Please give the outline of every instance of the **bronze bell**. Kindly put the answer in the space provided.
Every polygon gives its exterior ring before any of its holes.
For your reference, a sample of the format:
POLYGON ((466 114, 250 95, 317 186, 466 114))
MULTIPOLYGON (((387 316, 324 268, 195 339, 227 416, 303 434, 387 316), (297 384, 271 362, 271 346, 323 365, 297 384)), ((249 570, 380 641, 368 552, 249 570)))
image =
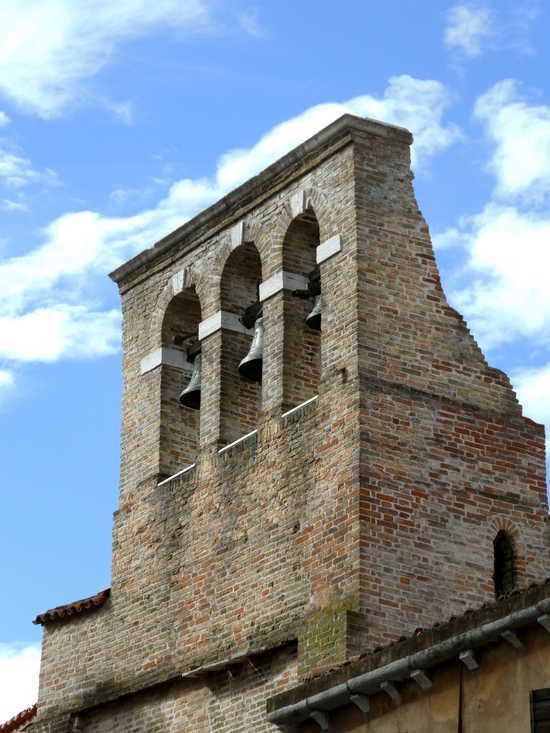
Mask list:
POLYGON ((307 316, 305 320, 306 325, 310 328, 314 330, 321 331, 322 301, 322 297, 320 293, 315 296, 313 307, 311 311, 307 316))
POLYGON ((181 405, 197 410, 200 409, 201 399, 201 353, 199 352, 195 354, 193 361, 193 367, 191 377, 186 387, 184 388, 179 397, 179 401, 181 405))
POLYGON ((262 378, 263 348, 264 336, 263 317, 258 317, 254 324, 254 332, 251 345, 249 351, 239 364, 239 373, 245 378, 255 382, 261 382, 262 378))

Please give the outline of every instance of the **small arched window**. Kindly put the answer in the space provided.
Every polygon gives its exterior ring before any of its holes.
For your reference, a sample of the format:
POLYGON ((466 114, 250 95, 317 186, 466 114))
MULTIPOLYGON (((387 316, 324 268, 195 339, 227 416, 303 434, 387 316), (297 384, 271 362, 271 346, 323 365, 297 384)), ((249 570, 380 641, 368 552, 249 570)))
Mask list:
POLYGON ((261 388, 263 353, 261 305, 258 290, 262 277, 261 260, 258 250, 252 242, 245 242, 232 251, 225 264, 221 280, 221 308, 223 312, 233 314, 237 323, 247 328, 250 332, 223 326, 221 333, 220 445, 227 445, 257 428, 261 404, 261 388), (245 369, 243 362, 249 364, 245 369))
POLYGON ((200 422, 200 343, 198 339, 198 327, 201 320, 201 311, 200 302, 194 288, 190 287, 173 298, 166 309, 162 326, 162 348, 169 358, 162 366, 161 380, 160 431, 160 475, 169 476, 196 461, 199 448, 200 422), (193 394, 189 391, 193 383, 196 388, 193 394), (194 399, 181 399, 185 395, 194 399))
POLYGON ((285 272, 301 276, 308 285, 307 289, 300 291, 284 291, 283 392, 282 412, 286 412, 318 394, 321 368, 321 347, 322 307, 320 274, 316 259, 316 249, 320 242, 319 225, 313 209, 307 209, 304 213, 293 220, 286 233, 283 243, 283 268, 285 272))
POLYGON ((515 586, 515 551, 513 539, 509 533, 504 530, 500 530, 497 534, 493 542, 494 548, 494 572, 493 576, 495 592, 495 596, 499 598, 513 590, 515 586))

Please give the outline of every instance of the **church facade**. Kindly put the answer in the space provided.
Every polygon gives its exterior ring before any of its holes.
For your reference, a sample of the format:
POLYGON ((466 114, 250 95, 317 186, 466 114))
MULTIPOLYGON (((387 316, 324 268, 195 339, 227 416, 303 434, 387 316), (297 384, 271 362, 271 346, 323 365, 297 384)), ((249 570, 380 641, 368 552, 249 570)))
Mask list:
POLYGON ((346 115, 113 273, 122 300, 124 380, 120 498, 114 520, 111 588, 37 616, 44 629, 38 707, 23 727, 37 733, 157 733, 223 733, 283 731, 497 731, 497 701, 517 694, 518 719, 538 726, 550 686, 550 554, 543 427, 524 417, 507 376, 488 364, 462 318, 445 300, 426 223, 415 200, 410 165, 411 133, 401 128, 346 115), (488 699, 483 722, 472 712, 488 699), (501 680, 500 697, 490 694, 501 680))

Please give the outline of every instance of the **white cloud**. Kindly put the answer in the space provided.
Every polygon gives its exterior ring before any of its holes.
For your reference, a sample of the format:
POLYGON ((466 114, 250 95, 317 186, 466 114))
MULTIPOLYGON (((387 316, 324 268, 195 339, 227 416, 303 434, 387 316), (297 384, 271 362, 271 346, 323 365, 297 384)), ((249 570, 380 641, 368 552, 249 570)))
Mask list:
POLYGON ((3 692, 0 696, 0 723, 5 722, 22 710, 34 704, 38 696, 38 681, 40 658, 40 648, 39 644, 0 643, 0 688, 3 692))
POLYGON ((374 118, 409 128, 414 134, 413 160, 416 164, 425 162, 430 156, 444 149, 462 137, 458 127, 452 124, 443 124, 442 118, 446 108, 452 100, 444 85, 434 80, 421 80, 405 75, 390 78, 383 96, 379 98, 369 95, 360 95, 345 102, 320 104, 310 108, 300 115, 276 126, 261 138, 252 148, 231 151, 221 158, 217 173, 217 183, 227 190, 253 175, 345 113, 374 118))
POLYGON ((504 207, 489 203, 479 215, 463 219, 461 228, 448 230, 440 236, 446 244, 464 247, 466 258, 459 280, 450 293, 451 301, 466 317, 484 348, 488 349, 526 337, 535 337, 543 344, 550 345, 550 289, 547 284, 550 270, 550 217, 529 211, 523 212, 512 206, 504 207))
POLYGON ((15 377, 13 372, 4 369, 0 369, 0 395, 3 391, 12 389, 15 385, 15 377))
POLYGON ((7 115, 7 114, 0 110, 0 126, 4 126, 8 124, 9 124, 10 121, 8 116, 7 115))
POLYGON ((491 13, 487 8, 470 4, 459 4, 451 7, 447 14, 447 24, 445 29, 444 38, 446 45, 452 48, 457 49, 470 59, 480 55, 483 49, 483 44, 491 35, 491 13))
POLYGON ((83 97, 82 81, 96 75, 115 53, 123 41, 142 36, 160 27, 171 27, 177 29, 196 29, 208 23, 207 0, 116 0, 89 0, 79 3, 69 0, 3 0, 0 6, 0 90, 21 107, 43 117, 59 115, 71 101, 83 97))
POLYGON ((379 117, 411 128, 415 134, 415 159, 421 163, 459 138, 459 129, 442 121, 444 111, 450 100, 444 86, 435 81, 426 81, 403 76, 391 79, 382 98, 365 95, 340 103, 317 105, 294 118, 276 126, 250 148, 231 151, 221 157, 212 178, 184 179, 172 184, 166 196, 155 206, 128 217, 108 217, 92 211, 66 213, 53 221, 44 229, 42 245, 22 255, 5 259, 0 265, 0 356, 13 361, 52 360, 74 357, 94 357, 114 352, 118 343, 118 312, 100 309, 93 295, 93 290, 101 276, 182 224, 196 213, 346 112, 379 117))
POLYGON ((538 368, 518 370, 512 373, 511 377, 520 402, 524 408, 524 414, 536 421, 542 423, 550 424, 550 363, 538 368))
POLYGON ((13 361, 40 361, 47 362, 56 361, 62 358, 91 358, 105 356, 116 352, 119 348, 120 334, 120 313, 117 309, 101 312, 90 311, 84 306, 60 304, 47 307, 41 307, 19 316, 0 316, 0 358, 13 361))
POLYGON ((495 147, 490 163, 490 168, 496 178, 496 195, 503 197, 521 195, 537 200, 543 198, 550 193, 550 105, 528 105, 519 92, 517 82, 511 79, 506 79, 496 84, 478 99, 474 108, 474 114, 485 126, 486 132, 495 147))
POLYGON ((434 237, 435 247, 441 251, 454 247, 465 256, 462 269, 456 271, 451 292, 452 303, 464 313, 484 348, 488 349, 527 338, 535 338, 539 349, 550 348, 550 288, 547 281, 550 268, 550 217, 547 208, 538 206, 550 194, 550 106, 531 106, 519 96, 516 83, 512 80, 505 80, 496 84, 478 99, 474 108, 476 118, 484 124, 486 134, 493 147, 488 168, 495 176, 496 186, 490 201, 477 216, 461 217, 458 224, 434 237))

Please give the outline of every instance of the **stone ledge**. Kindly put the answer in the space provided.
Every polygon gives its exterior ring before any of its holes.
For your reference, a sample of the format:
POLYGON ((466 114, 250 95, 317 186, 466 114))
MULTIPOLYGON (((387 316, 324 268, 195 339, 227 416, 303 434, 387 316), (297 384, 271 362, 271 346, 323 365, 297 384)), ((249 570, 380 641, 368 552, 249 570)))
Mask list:
POLYGON ((315 396, 294 407, 282 414, 281 418, 283 426, 299 422, 316 413, 319 400, 319 396, 315 394, 315 396))

